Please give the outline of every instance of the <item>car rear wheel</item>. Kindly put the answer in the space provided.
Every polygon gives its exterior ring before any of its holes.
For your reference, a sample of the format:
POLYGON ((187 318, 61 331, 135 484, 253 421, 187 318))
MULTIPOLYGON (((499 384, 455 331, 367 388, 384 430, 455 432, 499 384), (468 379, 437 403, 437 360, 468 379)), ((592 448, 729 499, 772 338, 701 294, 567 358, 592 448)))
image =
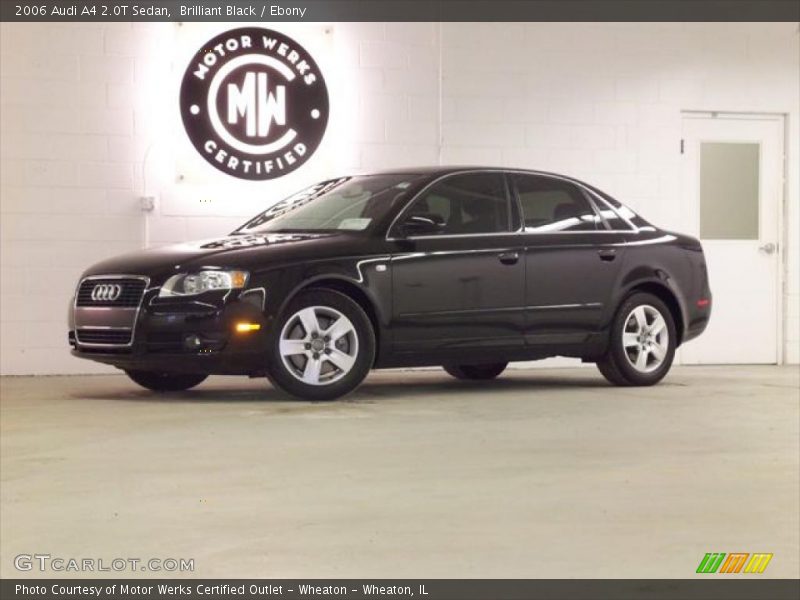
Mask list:
POLYGON ((495 378, 501 374, 507 366, 508 362, 501 363, 470 365, 444 365, 443 368, 449 374, 458 379, 465 380, 490 380, 495 378))
POLYGON ((626 299, 619 308, 611 327, 609 346, 606 355, 596 363, 600 371, 609 382, 622 386, 646 386, 656 384, 667 374, 673 361, 677 338, 674 320, 668 307, 657 297, 646 293, 635 293, 626 299))
POLYGON ((125 372, 131 380, 143 387, 154 391, 163 392, 182 391, 194 387, 204 381, 209 376, 205 374, 188 374, 161 372, 134 370, 126 370, 125 372))
POLYGON ((362 308, 348 296, 332 290, 308 290, 293 300, 276 323, 274 339, 270 342, 268 376, 275 386, 292 395, 306 400, 331 400, 349 393, 361 383, 373 365, 375 353, 375 336, 370 320, 362 308))

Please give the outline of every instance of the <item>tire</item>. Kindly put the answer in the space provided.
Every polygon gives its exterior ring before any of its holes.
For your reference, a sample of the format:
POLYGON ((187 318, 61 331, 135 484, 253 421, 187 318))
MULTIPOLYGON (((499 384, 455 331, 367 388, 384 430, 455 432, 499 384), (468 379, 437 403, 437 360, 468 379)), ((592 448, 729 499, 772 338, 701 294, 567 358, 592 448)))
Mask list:
POLYGON ((610 383, 620 386, 649 386, 658 383, 669 371, 674 358, 677 336, 673 317, 668 307, 656 296, 646 293, 634 293, 623 301, 618 310, 611 325, 609 344, 606 354, 597 363, 598 369, 610 383))
POLYGON ((168 392, 183 391, 194 387, 204 381, 209 376, 205 374, 189 374, 132 370, 126 370, 125 372, 132 381, 145 388, 159 392, 168 392))
POLYGON ((456 378, 462 380, 490 380, 495 378, 503 372, 507 366, 507 361, 502 363, 471 365, 444 365, 443 367, 446 372, 456 378))
POLYGON ((268 377, 276 387, 300 399, 319 401, 333 400, 350 392, 360 384, 373 366, 375 355, 375 335, 371 322, 362 308, 348 296, 337 291, 322 289, 314 289, 301 293, 291 302, 276 321, 273 335, 268 348, 268 377))

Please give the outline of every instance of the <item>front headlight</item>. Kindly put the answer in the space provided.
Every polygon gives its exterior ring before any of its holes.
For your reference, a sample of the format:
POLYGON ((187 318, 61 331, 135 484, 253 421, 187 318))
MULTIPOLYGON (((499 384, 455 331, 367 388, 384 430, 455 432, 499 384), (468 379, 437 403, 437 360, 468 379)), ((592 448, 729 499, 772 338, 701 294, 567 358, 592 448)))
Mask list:
POLYGON ((246 285, 248 278, 248 273, 243 271, 206 270, 193 273, 183 273, 174 275, 165 282, 159 293, 159 297, 192 296, 215 290, 222 290, 241 289, 246 285))

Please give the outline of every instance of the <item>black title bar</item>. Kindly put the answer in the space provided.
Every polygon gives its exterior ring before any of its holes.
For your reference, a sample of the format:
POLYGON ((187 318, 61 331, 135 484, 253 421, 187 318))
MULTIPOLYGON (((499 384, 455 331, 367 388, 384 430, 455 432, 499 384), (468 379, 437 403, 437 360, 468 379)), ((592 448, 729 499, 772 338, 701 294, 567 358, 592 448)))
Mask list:
POLYGON ((433 21, 452 22, 483 21, 795 21, 800 21, 800 3, 796 0, 309 0, 301 2, 291 0, 270 2, 262 0, 140 0, 73 1, 67 0, 0 0, 0 21, 48 21, 230 21, 269 22, 292 21, 325 22, 348 21, 433 21))

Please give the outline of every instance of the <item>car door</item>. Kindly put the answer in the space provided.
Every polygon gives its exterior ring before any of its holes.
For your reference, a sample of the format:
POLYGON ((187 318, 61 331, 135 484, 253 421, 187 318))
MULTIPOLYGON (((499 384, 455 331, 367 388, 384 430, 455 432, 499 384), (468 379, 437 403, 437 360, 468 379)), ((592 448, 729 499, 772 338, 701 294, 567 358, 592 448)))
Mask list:
POLYGON ((438 180, 417 195, 399 216, 388 235, 392 248, 393 313, 392 324, 393 345, 397 353, 437 350, 508 346, 523 347, 524 264, 519 243, 517 209, 512 204, 505 175, 497 171, 476 171, 449 175, 438 180), (422 235, 404 233, 404 224, 412 215, 438 222, 442 229, 422 235))
POLYGON ((590 333, 600 330, 604 318, 608 318, 612 293, 624 258, 625 231, 612 229, 620 219, 605 219, 602 213, 612 213, 605 206, 598 211, 588 191, 568 180, 539 174, 511 173, 510 179, 522 213, 526 283, 525 288, 525 339, 529 344, 554 343, 579 343, 587 340, 590 333))

